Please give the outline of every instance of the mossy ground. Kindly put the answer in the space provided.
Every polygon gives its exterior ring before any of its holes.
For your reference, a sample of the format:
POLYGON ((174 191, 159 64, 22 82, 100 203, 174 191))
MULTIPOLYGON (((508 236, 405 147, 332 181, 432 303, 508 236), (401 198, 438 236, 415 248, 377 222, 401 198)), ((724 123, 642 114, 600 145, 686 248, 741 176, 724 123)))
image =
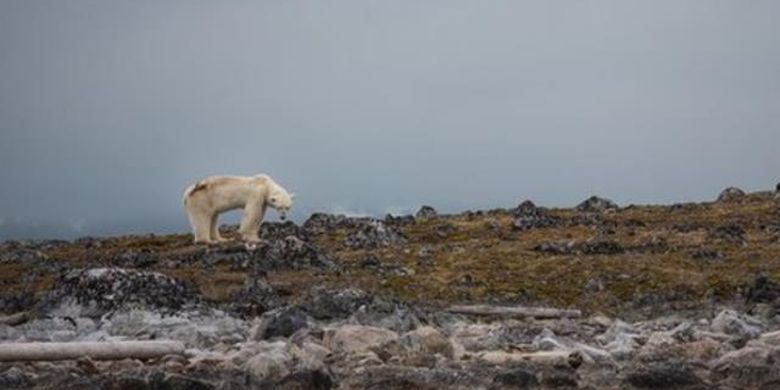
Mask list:
MULTIPOLYGON (((759 273, 780 281, 780 203, 769 194, 754 194, 732 202, 690 204, 674 206, 633 206, 596 215, 593 224, 575 223, 582 215, 571 209, 552 209, 548 212, 562 222, 556 227, 517 231, 512 228, 513 217, 509 211, 498 211, 477 215, 442 216, 398 227, 407 239, 407 243, 376 249, 352 249, 343 244, 350 231, 336 228, 312 239, 342 268, 343 272, 320 272, 311 270, 270 272, 267 276, 269 283, 284 293, 294 296, 314 285, 353 286, 410 301, 438 304, 480 301, 541 304, 613 313, 650 302, 656 297, 693 304, 706 300, 735 298, 759 273), (601 240, 620 244, 626 251, 613 254, 553 254, 536 251, 535 247, 543 242, 584 241, 601 240), (744 242, 722 239, 712 234, 716 227, 736 224, 746 232, 744 242), (402 268, 404 272, 388 275, 360 263, 370 255, 381 263, 402 268), (694 252, 703 249, 720 254, 719 258, 695 258, 694 252)), ((163 254, 199 253, 188 234, 161 236, 127 236, 104 240, 99 247, 92 248, 71 244, 45 251, 46 261, 65 267, 102 266, 120 253, 130 251, 163 254)), ((225 302, 243 287, 247 272, 224 265, 206 265, 195 261, 185 266, 167 267, 165 262, 156 262, 151 268, 194 283, 208 301, 225 302)), ((55 271, 31 270, 23 264, 3 262, 0 266, 0 294, 45 294, 56 278, 55 271)), ((123 267, 113 259, 110 265, 123 267)))

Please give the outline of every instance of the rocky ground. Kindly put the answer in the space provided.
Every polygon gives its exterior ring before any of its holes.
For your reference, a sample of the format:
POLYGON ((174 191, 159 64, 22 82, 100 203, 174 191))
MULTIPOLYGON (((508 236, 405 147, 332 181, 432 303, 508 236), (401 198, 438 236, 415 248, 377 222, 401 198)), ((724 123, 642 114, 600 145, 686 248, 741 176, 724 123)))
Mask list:
POLYGON ((192 245, 190 235, 84 238, 73 241, 10 241, 0 244, 0 343, 48 341, 176 340, 185 344, 186 354, 145 360, 98 361, 85 358, 73 361, 0 363, 0 388, 83 389, 220 389, 275 388, 287 389, 440 388, 484 389, 553 388, 629 389, 674 388, 705 389, 780 388, 780 256, 780 198, 773 192, 746 194, 737 189, 727 189, 714 202, 651 206, 621 206, 602 198, 591 197, 572 209, 546 209, 527 201, 514 208, 443 215, 425 206, 414 216, 389 216, 377 219, 314 214, 302 225, 265 223, 260 246, 250 251, 238 242, 209 247, 192 245), (470 303, 509 307, 529 306, 580 310, 581 316, 562 318, 518 318, 454 314, 449 306, 470 303))

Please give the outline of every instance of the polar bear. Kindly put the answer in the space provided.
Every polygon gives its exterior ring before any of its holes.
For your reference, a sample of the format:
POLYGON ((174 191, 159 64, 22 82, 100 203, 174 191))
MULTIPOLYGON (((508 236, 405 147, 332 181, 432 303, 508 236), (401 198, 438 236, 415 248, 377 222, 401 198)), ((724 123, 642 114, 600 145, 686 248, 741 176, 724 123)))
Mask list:
POLYGON ((277 210, 282 220, 286 219, 287 213, 293 205, 294 194, 288 192, 268 175, 261 174, 253 176, 212 176, 200 181, 186 189, 183 196, 183 201, 193 230, 195 243, 214 243, 228 241, 219 235, 218 226, 218 215, 224 212, 240 208, 244 208, 244 214, 239 227, 239 233, 242 239, 248 243, 253 244, 259 241, 259 230, 268 205, 277 210))

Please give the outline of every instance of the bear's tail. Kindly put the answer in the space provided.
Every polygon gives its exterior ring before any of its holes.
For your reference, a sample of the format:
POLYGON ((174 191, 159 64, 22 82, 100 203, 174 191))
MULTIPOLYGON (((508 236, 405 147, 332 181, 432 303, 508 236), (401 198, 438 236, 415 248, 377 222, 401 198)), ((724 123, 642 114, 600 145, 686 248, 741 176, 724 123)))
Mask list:
POLYGON ((187 205, 187 201, 189 197, 194 190, 196 186, 197 185, 190 185, 190 186, 186 188, 183 194, 182 201, 185 206, 187 205))
POLYGON ((207 187, 207 183, 203 181, 202 181, 188 187, 187 188, 184 192, 183 197, 183 202, 186 207, 187 201, 192 194, 207 187))

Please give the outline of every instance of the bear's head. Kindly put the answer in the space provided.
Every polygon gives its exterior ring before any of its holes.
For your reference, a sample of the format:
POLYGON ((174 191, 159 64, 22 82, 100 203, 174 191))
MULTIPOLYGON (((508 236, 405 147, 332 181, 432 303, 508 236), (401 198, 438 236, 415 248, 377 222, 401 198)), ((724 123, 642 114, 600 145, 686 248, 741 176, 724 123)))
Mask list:
POLYGON ((280 219, 285 220, 288 212, 293 205, 293 202, 295 195, 294 193, 288 193, 285 189, 280 186, 276 185, 272 189, 269 195, 268 201, 270 206, 278 211, 280 215, 280 219))

